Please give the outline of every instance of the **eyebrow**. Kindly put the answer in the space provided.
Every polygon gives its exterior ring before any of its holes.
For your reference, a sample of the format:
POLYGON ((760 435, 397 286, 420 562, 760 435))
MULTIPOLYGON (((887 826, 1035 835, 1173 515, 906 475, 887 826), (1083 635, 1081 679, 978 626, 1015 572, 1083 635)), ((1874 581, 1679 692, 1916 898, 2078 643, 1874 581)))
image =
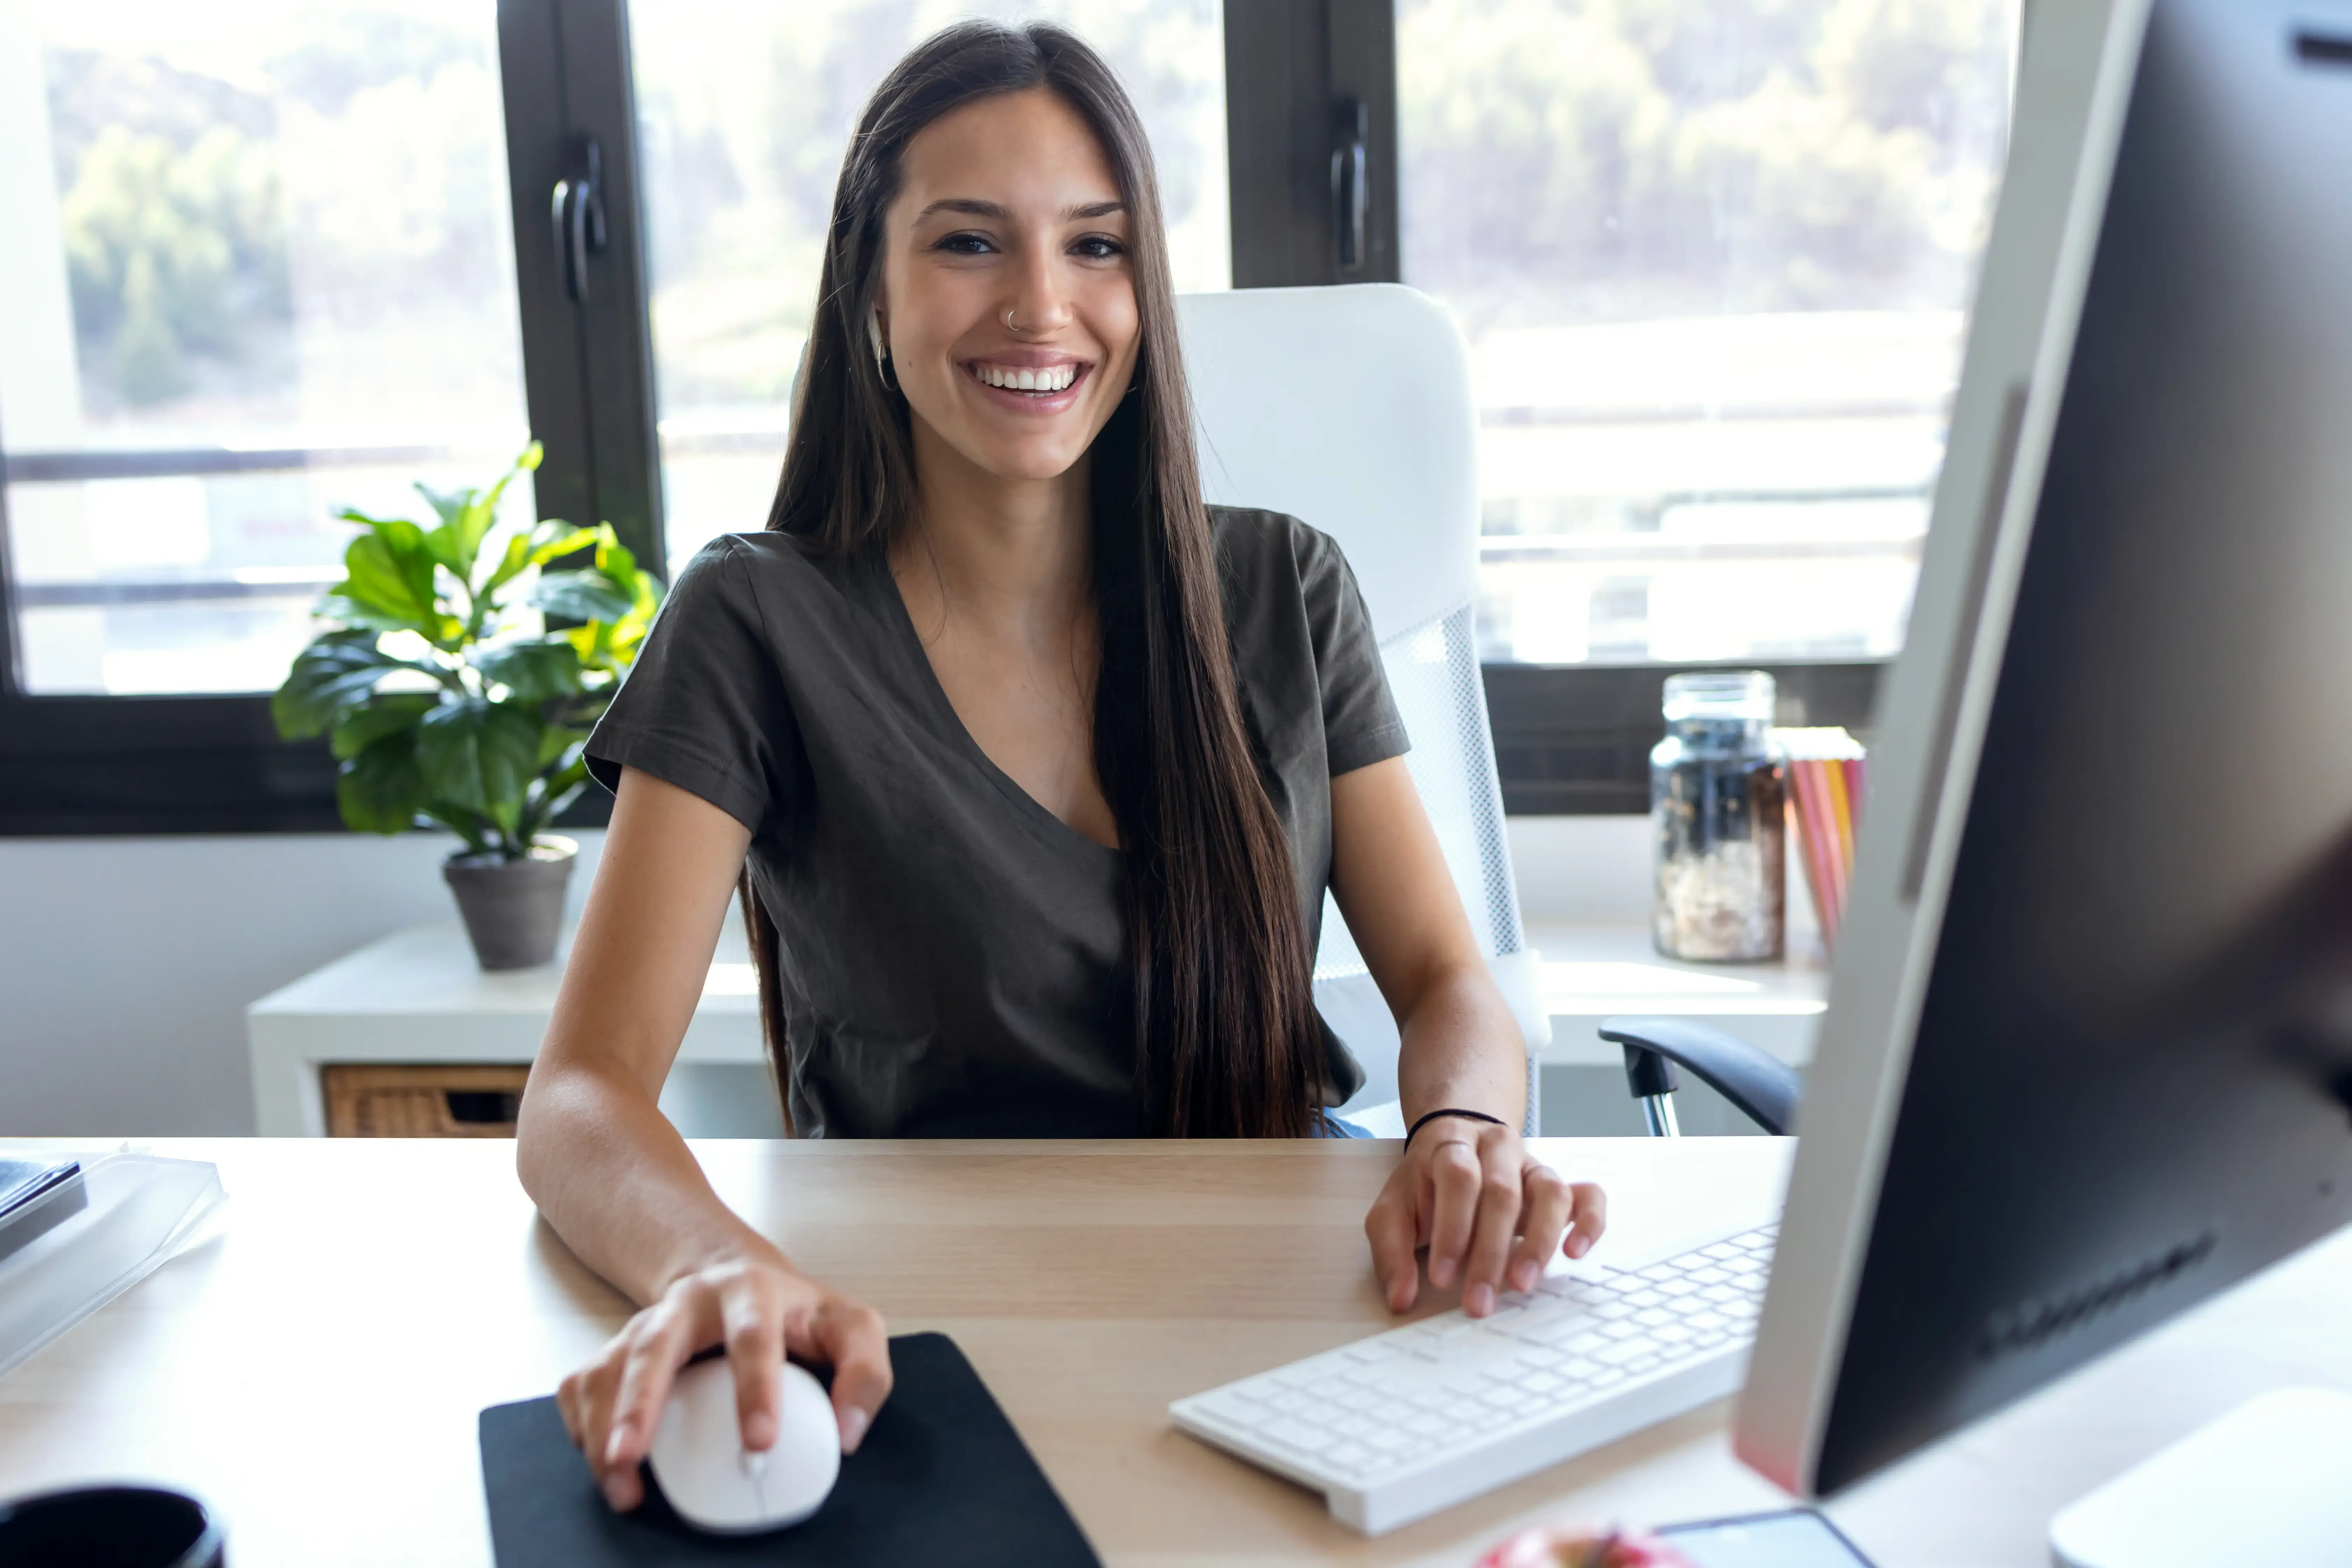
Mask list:
MULTIPOLYGON (((915 222, 919 225, 940 214, 948 213, 966 215, 999 221, 1009 221, 1009 211, 999 204, 976 198, 945 198, 930 204, 918 214, 915 222)), ((1061 216, 1066 221, 1096 219, 1124 212, 1127 205, 1119 199, 1076 205, 1066 209, 1061 216)))

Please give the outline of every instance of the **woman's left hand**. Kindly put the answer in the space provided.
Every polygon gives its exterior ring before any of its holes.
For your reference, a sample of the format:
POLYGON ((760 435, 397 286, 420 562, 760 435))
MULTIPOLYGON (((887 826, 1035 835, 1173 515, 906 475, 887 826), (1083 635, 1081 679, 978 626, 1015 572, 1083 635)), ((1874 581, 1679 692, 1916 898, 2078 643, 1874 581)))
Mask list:
POLYGON ((1408 1310, 1418 1295, 1420 1271, 1415 1251, 1426 1246, 1429 1282, 1441 1290, 1461 1283, 1463 1310, 1475 1318, 1493 1312, 1500 1289, 1531 1290, 1555 1251, 1580 1258, 1605 1229, 1605 1195, 1596 1184, 1568 1182, 1528 1152, 1514 1129, 1451 1116, 1429 1121, 1410 1142, 1364 1223, 1377 1275, 1392 1312, 1408 1310))

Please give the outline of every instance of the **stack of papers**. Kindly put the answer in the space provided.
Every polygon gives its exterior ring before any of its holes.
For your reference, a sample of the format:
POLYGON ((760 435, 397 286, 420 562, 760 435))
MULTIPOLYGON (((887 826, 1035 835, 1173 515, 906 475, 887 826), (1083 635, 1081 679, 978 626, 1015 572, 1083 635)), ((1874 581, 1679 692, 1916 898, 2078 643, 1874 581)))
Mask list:
POLYGON ((216 1167, 208 1163, 165 1158, 127 1151, 80 1157, 81 1206, 0 1258, 0 1376, 129 1289, 185 1247, 226 1199, 216 1167))

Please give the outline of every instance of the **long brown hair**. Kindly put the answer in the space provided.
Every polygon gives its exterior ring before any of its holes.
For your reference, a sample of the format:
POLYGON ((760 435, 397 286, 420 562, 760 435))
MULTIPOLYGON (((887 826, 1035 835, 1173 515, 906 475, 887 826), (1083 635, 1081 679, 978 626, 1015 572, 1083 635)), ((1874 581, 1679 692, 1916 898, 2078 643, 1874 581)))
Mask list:
MULTIPOLYGON (((1130 220, 1129 255, 1141 337, 1134 384, 1091 447, 1092 571, 1102 646, 1092 731, 1097 774, 1120 832, 1130 990, 1129 1000, 1143 1131, 1172 1136, 1296 1136, 1307 1132, 1321 1061, 1302 907, 1286 845, 1241 713, 1179 350, 1165 229, 1148 141, 1130 102, 1106 63, 1073 34, 1053 26, 969 22, 942 30, 910 52, 877 88, 860 119, 836 189, 815 315, 798 384, 782 480, 767 527, 808 538, 835 556, 883 548, 910 521, 917 493, 909 407, 877 363, 866 337, 883 257, 885 215, 898 188, 902 151, 922 128, 955 109, 1001 93, 1053 90, 1088 122, 1114 169, 1130 220)), ((746 872, 740 892, 760 980, 762 1022, 781 1089, 789 1083, 776 934, 746 872)))

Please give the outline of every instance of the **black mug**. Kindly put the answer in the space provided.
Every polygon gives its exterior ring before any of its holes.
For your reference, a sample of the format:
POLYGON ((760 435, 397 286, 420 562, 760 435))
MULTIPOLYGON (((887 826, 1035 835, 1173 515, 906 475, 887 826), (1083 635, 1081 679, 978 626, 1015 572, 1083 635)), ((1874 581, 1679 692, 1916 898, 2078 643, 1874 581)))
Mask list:
POLYGON ((225 1568, 224 1533, 205 1508, 193 1498, 163 1489, 123 1485, 67 1489, 0 1503, 0 1563, 17 1568, 225 1568))

